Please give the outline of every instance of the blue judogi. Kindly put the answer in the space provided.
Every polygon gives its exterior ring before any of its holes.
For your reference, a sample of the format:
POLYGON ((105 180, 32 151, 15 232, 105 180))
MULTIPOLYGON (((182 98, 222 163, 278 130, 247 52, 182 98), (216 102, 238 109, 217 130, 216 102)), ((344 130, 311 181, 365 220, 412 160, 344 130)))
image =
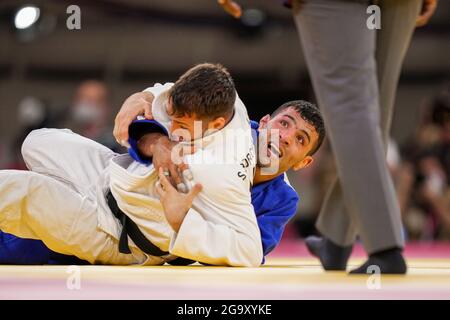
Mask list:
MULTIPOLYGON (((261 235, 264 256, 271 252, 278 244, 281 238, 286 225, 291 218, 295 215, 299 198, 294 189, 287 184, 284 179, 284 174, 273 179, 253 186, 251 192, 252 201, 261 235)), ((49 250, 40 240, 23 239, 0 231, 0 264, 83 264, 87 263, 74 257, 62 255, 49 250)), ((153 120, 137 120, 130 127, 130 137, 129 142, 131 146, 129 153, 135 160, 149 165, 149 160, 142 157, 137 148, 137 141, 144 134, 152 132, 159 132, 167 135, 166 129, 157 122, 153 120)), ((258 123, 251 120, 251 126, 254 132, 254 137, 258 136, 258 123)))
MULTIPOLYGON (((286 225, 290 219, 294 216, 297 210, 297 205, 299 201, 299 197, 295 190, 285 182, 283 174, 273 179, 253 186, 251 192, 252 201, 261 235, 264 256, 271 252, 279 243, 286 225)), ((256 121, 251 121, 251 127, 254 134, 253 137, 258 136, 258 130, 259 125, 256 121)))

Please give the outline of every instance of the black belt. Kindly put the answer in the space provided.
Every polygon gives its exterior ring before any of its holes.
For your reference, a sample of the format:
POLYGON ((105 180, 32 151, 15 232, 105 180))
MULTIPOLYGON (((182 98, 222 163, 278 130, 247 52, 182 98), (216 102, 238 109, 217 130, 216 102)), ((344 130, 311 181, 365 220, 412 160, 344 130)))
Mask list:
POLYGON ((170 254, 161 250, 155 245, 145 237, 145 236, 140 230, 138 226, 119 208, 115 199, 110 190, 106 196, 108 205, 116 218, 120 221, 122 225, 122 229, 119 242, 119 252, 126 254, 131 254, 128 242, 128 235, 139 249, 143 251, 144 253, 159 257, 170 254))
MULTIPOLYGON (((138 226, 118 207, 117 202, 111 192, 109 191, 106 196, 107 203, 114 216, 122 223, 122 229, 119 241, 119 252, 126 254, 131 254, 128 242, 128 235, 139 249, 147 254, 160 257, 169 254, 169 252, 165 252, 161 250, 149 240, 145 236, 140 230, 138 226)), ((195 261, 179 257, 167 263, 174 265, 188 265, 194 263, 195 261)))

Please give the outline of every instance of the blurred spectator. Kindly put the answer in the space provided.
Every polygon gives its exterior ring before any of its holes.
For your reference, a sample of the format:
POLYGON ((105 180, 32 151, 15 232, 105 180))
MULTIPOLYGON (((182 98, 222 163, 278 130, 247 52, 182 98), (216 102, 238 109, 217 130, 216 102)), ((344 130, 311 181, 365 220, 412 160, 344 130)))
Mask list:
POLYGON ((2 140, 0 138, 0 168, 2 169, 6 167, 7 159, 7 147, 6 143, 2 140))
POLYGON ((404 148, 405 162, 398 178, 398 191, 405 224, 412 238, 421 239, 428 239, 449 238, 450 234, 450 119, 450 84, 447 84, 426 109, 423 120, 414 136, 404 148))
POLYGON ((387 153, 387 160, 388 168, 392 176, 396 176, 399 169, 401 165, 401 157, 399 148, 397 142, 391 137, 388 142, 387 153))
POLYGON ((69 112, 70 117, 67 121, 66 126, 75 132, 102 144, 116 152, 122 152, 123 150, 117 143, 114 138, 112 133, 111 108, 109 102, 109 93, 104 83, 96 80, 89 80, 81 83, 77 89, 71 106, 69 112))
POLYGON ((315 224, 324 197, 330 184, 332 183, 334 178, 335 166, 333 156, 331 152, 331 146, 326 138, 320 150, 314 156, 314 164, 305 169, 295 172, 290 172, 289 178, 292 185, 297 191, 300 197, 300 201, 297 209, 297 213, 293 221, 293 223, 298 235, 302 238, 318 234, 315 224))
POLYGON ((52 118, 48 108, 43 101, 36 97, 28 96, 21 100, 18 105, 17 122, 21 130, 10 146, 10 154, 4 156, 8 158, 2 166, 4 168, 21 170, 25 170, 27 169, 21 155, 21 146, 23 141, 29 133, 33 130, 52 125, 52 118))

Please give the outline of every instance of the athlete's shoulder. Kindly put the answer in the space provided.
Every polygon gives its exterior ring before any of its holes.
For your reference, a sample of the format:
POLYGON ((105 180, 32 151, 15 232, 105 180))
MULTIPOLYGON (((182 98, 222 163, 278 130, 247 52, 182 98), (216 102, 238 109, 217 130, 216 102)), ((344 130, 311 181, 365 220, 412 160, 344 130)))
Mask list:
POLYGON ((270 193, 276 196, 281 199, 281 201, 292 200, 296 200, 300 199, 296 191, 291 185, 288 178, 286 172, 285 174, 281 175, 274 179, 269 181, 268 184, 268 188, 266 188, 266 192, 270 193))

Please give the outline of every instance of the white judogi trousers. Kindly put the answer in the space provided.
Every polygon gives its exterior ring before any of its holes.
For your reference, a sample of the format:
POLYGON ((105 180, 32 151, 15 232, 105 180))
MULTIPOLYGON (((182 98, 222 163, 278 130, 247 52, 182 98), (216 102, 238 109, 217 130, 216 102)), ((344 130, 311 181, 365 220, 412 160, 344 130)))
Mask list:
MULTIPOLYGON (((63 254, 74 255, 93 264, 111 264, 118 265, 141 264, 148 261, 147 256, 135 248, 130 247, 133 253, 128 255, 120 253, 118 247, 118 240, 121 227, 109 209, 104 196, 109 187, 109 178, 107 171, 110 161, 116 154, 103 146, 76 134, 69 130, 41 129, 30 134, 23 144, 22 153, 27 166, 32 171, 0 170, 0 230, 23 238, 40 239, 51 249, 63 254), (101 223, 98 219, 111 219, 107 224, 114 227, 109 233, 100 228, 101 223), (100 210, 105 214, 97 214, 100 210)), ((165 262, 161 260, 150 264, 161 264, 165 262)))

